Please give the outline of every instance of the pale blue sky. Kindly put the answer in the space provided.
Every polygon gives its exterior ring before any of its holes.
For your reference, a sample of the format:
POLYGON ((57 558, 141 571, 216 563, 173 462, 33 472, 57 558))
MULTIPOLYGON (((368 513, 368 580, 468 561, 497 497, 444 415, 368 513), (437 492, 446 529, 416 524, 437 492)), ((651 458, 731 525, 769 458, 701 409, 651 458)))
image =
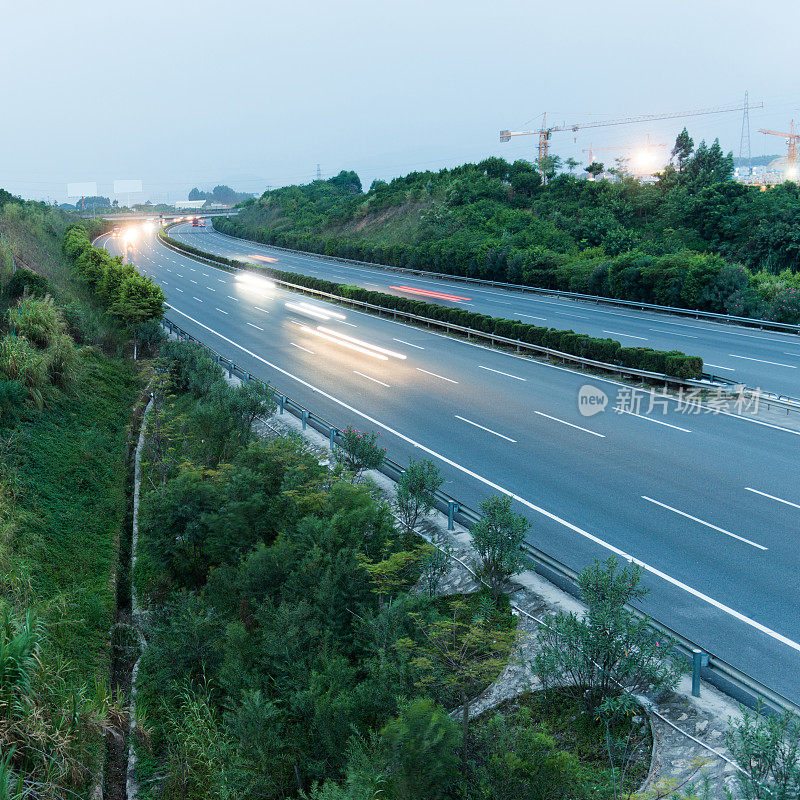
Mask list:
MULTIPOLYGON (((534 136, 499 144, 500 128, 535 127, 546 109, 549 121, 568 123, 730 104, 740 101, 746 88, 753 103, 764 100, 765 109, 751 112, 752 154, 784 152, 783 140, 756 133, 759 126, 786 128, 792 116, 800 119, 800 94, 796 79, 796 41, 800 9, 794 0, 768 0, 757 5, 732 0, 583 2, 408 0, 402 2, 294 0, 144 1, 123 5, 103 0, 41 0, 35 4, 9 3, 3 11, 0 52, 3 80, 0 132, 0 185, 27 196, 64 199, 66 181, 97 181, 102 194, 109 194, 113 179, 141 178, 153 200, 183 197, 193 184, 207 189, 222 181, 244 191, 312 179, 318 162, 326 176, 352 167, 365 183, 416 169, 436 169, 497 154, 510 159, 535 156, 534 136)), ((553 152, 586 160, 583 147, 635 143, 646 135, 671 144, 685 121, 673 121, 553 135, 553 152)), ((740 113, 685 120, 695 140, 719 136, 724 148, 739 153, 740 113)))

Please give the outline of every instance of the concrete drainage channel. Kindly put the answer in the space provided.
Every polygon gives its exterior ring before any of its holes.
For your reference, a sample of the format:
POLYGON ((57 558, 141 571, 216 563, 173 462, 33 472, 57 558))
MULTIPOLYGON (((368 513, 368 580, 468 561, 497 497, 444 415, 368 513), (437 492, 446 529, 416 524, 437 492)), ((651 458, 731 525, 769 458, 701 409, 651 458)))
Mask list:
MULTIPOLYGON (((785 710, 800 713, 799 706, 750 676, 707 651, 698 644, 680 635, 664 624, 650 618, 650 625, 675 639, 678 651, 692 667, 693 679, 692 694, 699 696, 701 679, 706 681, 745 706, 755 708, 762 704, 767 711, 779 712, 785 710)), ((574 597, 579 595, 575 571, 557 559, 538 549, 528 545, 525 550, 533 557, 535 572, 574 597)), ((339 428, 313 411, 303 406, 273 387, 281 415, 287 412, 298 418, 303 431, 309 427, 321 433, 332 447, 340 434, 339 428)), ((456 522, 468 529, 480 518, 477 512, 464 502, 439 491, 436 498, 437 509, 448 516, 448 530, 453 530, 456 522)), ((237 377, 243 381, 260 380, 234 362, 212 349, 166 318, 163 323, 168 332, 181 340, 197 344, 211 353, 230 378, 237 377)), ((383 474, 394 481, 403 473, 403 467, 387 458, 381 468, 383 474)), ((636 608, 630 608, 633 613, 641 614, 636 608)))

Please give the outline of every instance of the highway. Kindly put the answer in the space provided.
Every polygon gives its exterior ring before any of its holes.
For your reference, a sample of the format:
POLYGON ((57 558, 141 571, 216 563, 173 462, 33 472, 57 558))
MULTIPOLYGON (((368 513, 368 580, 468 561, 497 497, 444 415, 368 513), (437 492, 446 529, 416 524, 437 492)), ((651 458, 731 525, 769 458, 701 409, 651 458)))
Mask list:
POLYGON ((347 264, 315 256, 289 253, 251 242, 222 235, 210 228, 181 225, 172 229, 170 235, 180 241, 229 258, 241 258, 282 269, 425 301, 465 307, 479 312, 538 325, 616 339, 626 346, 643 346, 666 350, 678 350, 703 357, 708 372, 778 394, 800 397, 800 337, 796 334, 765 331, 665 314, 599 305, 589 302, 518 292, 347 264), (276 259, 272 262, 259 261, 257 257, 276 259), (451 299, 434 295, 449 295, 451 299))
MULTIPOLYGON (((193 260, 162 246, 153 233, 138 240, 135 262, 161 285, 171 307, 168 317, 201 340, 342 428, 349 424, 378 430, 391 457, 403 465, 411 458, 432 457, 445 476, 444 490, 474 507, 485 495, 506 492, 531 522, 530 541, 576 569, 614 552, 635 557, 647 565, 645 611, 797 702, 800 698, 800 616, 796 613, 800 576, 800 495, 795 475, 800 433, 747 416, 679 413, 675 401, 656 398, 653 410, 625 406, 622 384, 468 343, 251 282, 193 260), (589 418, 578 413, 578 393, 587 384, 609 394, 608 409, 589 418)), ((176 232, 196 246, 222 247, 223 237, 190 229, 176 232)), ((106 236, 98 243, 118 253, 119 241, 106 236)), ((299 271, 300 263, 283 260, 280 267, 299 271)), ((517 300, 525 309, 536 300, 527 297, 517 300)))

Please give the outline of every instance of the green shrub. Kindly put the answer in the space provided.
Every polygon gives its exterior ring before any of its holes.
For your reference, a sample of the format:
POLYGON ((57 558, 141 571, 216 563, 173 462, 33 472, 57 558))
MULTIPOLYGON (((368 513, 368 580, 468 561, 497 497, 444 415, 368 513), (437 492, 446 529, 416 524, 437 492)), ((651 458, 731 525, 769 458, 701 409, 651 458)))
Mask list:
POLYGON ((388 723, 380 732, 386 746, 392 795, 399 800, 449 800, 461 777, 459 750, 461 743, 461 732, 458 724, 428 698, 420 698, 409 702, 402 708, 399 716, 388 723))
POLYGON ((480 792, 479 796, 500 800, 517 800, 522 797, 531 800, 567 800, 584 795, 585 774, 577 757, 558 748, 553 738, 538 725, 529 709, 523 708, 509 715, 494 714, 486 724, 479 727, 476 739, 476 749, 478 757, 471 767, 470 783, 480 792))
POLYGON ((45 353, 37 349, 25 337, 7 336, 0 340, 0 373, 10 380, 17 381, 27 389, 29 399, 36 407, 41 408, 44 404, 50 361, 45 353))
POLYGON ((16 299, 21 297, 26 293, 35 297, 43 297, 53 294, 53 287, 47 279, 25 268, 19 268, 11 277, 5 287, 5 292, 8 297, 12 299, 16 299))
POLYGON ((29 297, 23 298, 8 312, 8 317, 11 328, 17 335, 25 337, 35 345, 42 349, 48 347, 65 334, 66 326, 61 313, 50 295, 41 298, 29 297))

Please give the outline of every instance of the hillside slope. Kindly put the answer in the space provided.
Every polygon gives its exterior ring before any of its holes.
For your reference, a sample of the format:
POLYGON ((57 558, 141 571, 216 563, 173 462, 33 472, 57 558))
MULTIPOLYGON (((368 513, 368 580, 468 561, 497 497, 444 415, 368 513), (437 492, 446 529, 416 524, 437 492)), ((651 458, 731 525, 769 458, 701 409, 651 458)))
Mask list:
POLYGON ((242 205, 237 218, 215 220, 218 230, 269 244, 387 264, 713 311, 800 323, 800 225, 796 221, 800 203, 797 184, 787 183, 764 193, 731 181, 732 160, 715 145, 701 144, 678 172, 670 166, 653 185, 625 175, 616 181, 579 179, 570 174, 558 174, 544 186, 534 165, 520 160, 511 164, 496 158, 437 172, 416 172, 389 182, 376 181, 365 193, 355 172, 343 172, 329 180, 275 190, 242 205))

